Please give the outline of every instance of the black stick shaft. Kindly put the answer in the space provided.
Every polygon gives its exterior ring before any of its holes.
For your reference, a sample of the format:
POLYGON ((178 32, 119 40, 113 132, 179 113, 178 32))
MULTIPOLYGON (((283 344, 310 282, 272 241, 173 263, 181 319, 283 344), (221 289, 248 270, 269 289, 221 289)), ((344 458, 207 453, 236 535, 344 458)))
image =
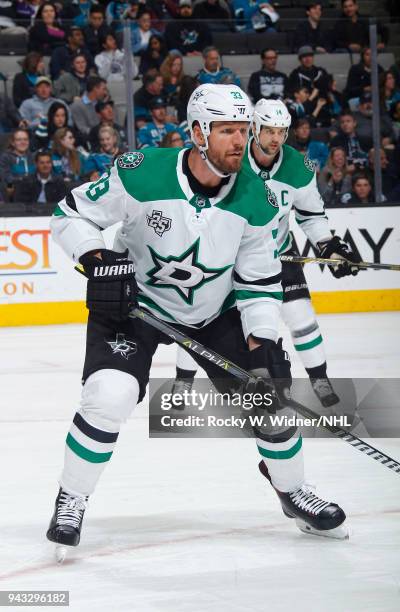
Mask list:
MULTIPOLYGON (((132 318, 139 318, 168 336, 177 343, 201 356, 244 382, 253 381, 253 377, 245 370, 233 363, 223 358, 222 356, 192 339, 185 334, 175 329, 167 323, 159 319, 150 313, 140 308, 134 308, 129 315, 132 318)), ((366 454, 395 472, 400 474, 400 463, 390 457, 356 436, 345 430, 339 427, 331 425, 325 422, 323 418, 310 409, 295 401, 285 399, 286 404, 305 417, 317 420, 323 427, 361 452, 366 454)))

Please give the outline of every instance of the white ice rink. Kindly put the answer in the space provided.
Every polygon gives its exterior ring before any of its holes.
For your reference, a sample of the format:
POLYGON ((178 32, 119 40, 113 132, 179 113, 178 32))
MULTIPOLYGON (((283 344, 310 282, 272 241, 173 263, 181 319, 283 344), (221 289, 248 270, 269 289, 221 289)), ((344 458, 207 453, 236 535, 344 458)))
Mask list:
MULTIPOLYGON (((339 503, 346 511, 352 534, 348 541, 333 541, 301 534, 283 514, 275 494, 257 470, 258 455, 251 439, 148 439, 147 405, 139 406, 119 437, 116 451, 98 486, 86 514, 81 544, 62 567, 53 562, 53 547, 44 537, 52 511, 63 457, 64 440, 79 399, 81 370, 84 352, 84 327, 79 325, 64 326, 0 329, 0 423, 1 472, 0 503, 0 589, 51 589, 70 590, 70 609, 74 612, 288 612, 400 612, 400 476, 339 440, 307 439, 304 444, 308 480, 316 482, 319 494, 339 503)), ((330 377, 395 377, 399 376, 400 338, 400 313, 329 315, 319 317, 327 348, 330 377)), ((157 353, 152 374, 174 376, 174 347, 164 347, 157 353)), ((400 460, 400 441, 381 439, 371 442, 400 460)), ((293 374, 304 376, 301 365, 294 354, 293 374)))

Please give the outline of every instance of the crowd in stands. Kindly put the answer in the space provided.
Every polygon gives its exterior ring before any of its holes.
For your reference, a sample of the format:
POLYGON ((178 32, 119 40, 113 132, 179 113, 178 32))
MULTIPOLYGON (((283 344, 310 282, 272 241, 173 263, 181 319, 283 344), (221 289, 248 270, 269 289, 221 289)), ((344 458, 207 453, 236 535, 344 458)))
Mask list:
MULTIPOLYGON (((0 31, 8 37, 26 32, 28 50, 14 79, 11 93, 0 94, 0 202, 46 203, 58 201, 70 188, 89 180, 97 180, 111 165, 116 156, 128 148, 126 122, 119 121, 110 92, 112 83, 126 81, 127 61, 131 61, 133 79, 141 82, 134 95, 133 106, 137 148, 190 146, 190 136, 186 120, 186 108, 189 97, 199 83, 241 83, 239 77, 223 64, 219 50, 213 43, 215 32, 235 31, 238 38, 248 32, 282 31, 278 6, 268 0, 97 0, 69 0, 50 2, 39 0, 18 0, 0 2, 0 31), (183 57, 192 55, 201 58, 204 67, 192 74, 185 74, 183 57), (123 47, 123 21, 128 22, 133 56, 126 59, 123 47)), ((254 104, 261 98, 282 99, 287 105, 293 120, 288 143, 309 157, 317 169, 320 192, 328 206, 374 202, 374 157, 372 133, 371 60, 367 17, 361 15, 356 0, 342 0, 340 20, 328 26, 324 21, 325 2, 308 2, 293 34, 293 45, 299 65, 287 74, 276 69, 279 55, 275 48, 263 48, 260 59, 254 54, 254 68, 246 88, 254 104), (339 91, 334 76, 318 64, 321 54, 332 53, 360 53, 360 61, 351 65, 344 90, 339 91)), ((400 67, 395 63, 388 71, 379 66, 381 140, 380 161, 385 201, 399 201, 400 194, 400 67)), ((380 24, 378 49, 384 50, 388 42, 388 30, 380 24)), ((396 19, 396 9, 386 2, 396 19)))

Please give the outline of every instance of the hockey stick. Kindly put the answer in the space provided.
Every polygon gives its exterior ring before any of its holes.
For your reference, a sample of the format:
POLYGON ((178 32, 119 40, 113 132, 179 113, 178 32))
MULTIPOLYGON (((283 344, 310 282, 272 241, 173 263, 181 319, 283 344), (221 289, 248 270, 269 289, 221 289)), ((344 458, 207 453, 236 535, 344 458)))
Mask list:
POLYGON ((394 264, 389 264, 366 262, 352 262, 348 260, 342 259, 321 258, 315 257, 296 256, 288 255, 283 255, 279 257, 282 262, 307 264, 305 263, 312 263, 325 264, 329 266, 334 266, 339 264, 343 264, 344 261, 350 265, 365 269, 388 270, 400 271, 400 265, 394 264))
MULTIPOLYGON (((175 329, 167 323, 159 319, 150 313, 140 308, 134 308, 129 315, 130 318, 140 318, 145 322, 168 336, 177 343, 190 350, 226 371, 246 383, 255 380, 248 372, 237 365, 225 359, 217 353, 190 338, 180 331, 175 329)), ((347 442, 359 451, 364 453, 393 471, 400 474, 400 463, 390 457, 362 440, 353 434, 339 427, 323 422, 322 426, 337 437, 347 442)), ((287 405, 305 417, 318 420, 318 424, 321 419, 320 415, 292 399, 288 400, 285 398, 287 405)))

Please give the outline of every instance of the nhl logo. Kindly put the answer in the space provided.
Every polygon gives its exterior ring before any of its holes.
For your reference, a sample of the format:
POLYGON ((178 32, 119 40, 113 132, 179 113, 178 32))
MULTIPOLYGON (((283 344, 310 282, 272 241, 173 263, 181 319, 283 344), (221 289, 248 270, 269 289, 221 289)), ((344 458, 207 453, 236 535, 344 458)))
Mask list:
POLYGON ((140 152, 132 152, 123 154, 118 157, 118 166, 123 169, 133 169, 138 167, 142 162, 144 158, 144 154, 140 152))
POLYGON ((270 176, 269 172, 263 170, 262 172, 261 170, 260 177, 264 180, 269 180, 270 176))
POLYGON ((265 184, 267 200, 271 206, 278 208, 279 208, 279 206, 276 194, 270 189, 265 184))
POLYGON ((312 172, 315 172, 316 166, 314 162, 306 155, 304 157, 304 164, 306 168, 312 172))

